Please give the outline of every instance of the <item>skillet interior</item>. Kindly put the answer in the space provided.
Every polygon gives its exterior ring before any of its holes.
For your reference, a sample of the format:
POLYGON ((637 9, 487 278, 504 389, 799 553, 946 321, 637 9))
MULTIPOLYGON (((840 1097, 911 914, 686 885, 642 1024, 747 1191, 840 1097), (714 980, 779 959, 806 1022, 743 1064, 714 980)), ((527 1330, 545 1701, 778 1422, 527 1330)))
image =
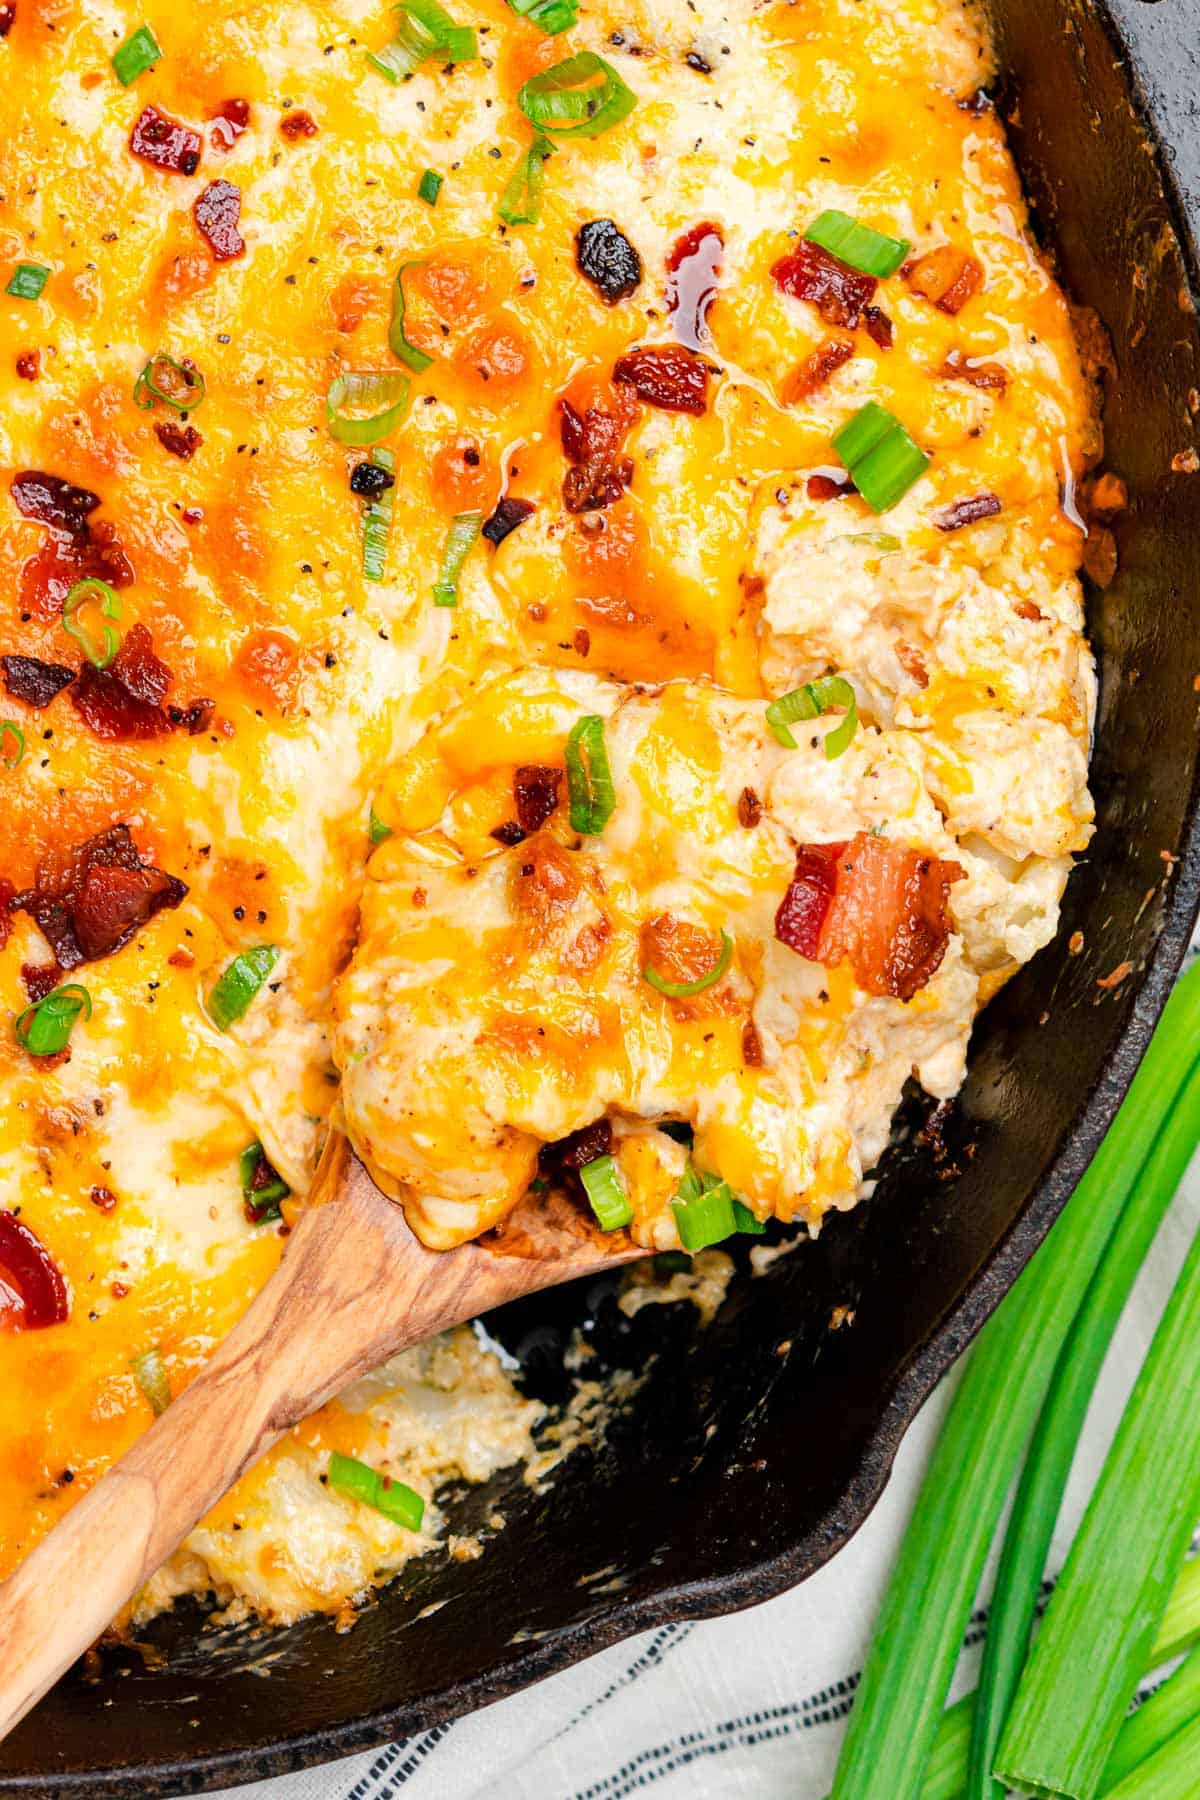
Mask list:
MULTIPOLYGON (((495 1322, 536 1382, 555 1366, 563 1336, 584 1315, 600 1353, 649 1372, 637 1400, 598 1454, 579 1453, 544 1496, 501 1484, 463 1501, 466 1517, 500 1503, 511 1522, 478 1565, 428 1561, 341 1638, 321 1619, 267 1639, 197 1640, 195 1614, 158 1622, 152 1636, 168 1652, 167 1668, 149 1673, 138 1656, 114 1653, 97 1685, 70 1677, 0 1749, 0 1794, 177 1794, 275 1773, 425 1728, 509 1692, 632 1631, 764 1599, 809 1574, 845 1543, 878 1498, 902 1434, 929 1388, 982 1323, 1056 1215, 1126 1088, 1185 945, 1200 895, 1194 678, 1200 670, 1200 478, 1170 473, 1171 460, 1195 435, 1185 396, 1200 385, 1200 340, 1172 223, 1185 235, 1169 172, 1146 150, 1147 102, 1111 21, 1081 0, 1061 0, 1051 32, 1040 0, 1009 0, 1000 19, 1001 60, 1021 101, 1013 145, 1068 290, 1109 324, 1120 374, 1106 404, 1107 464, 1128 480, 1132 507, 1117 525, 1122 572, 1089 614, 1103 679, 1093 777, 1100 831, 1068 890, 1060 936, 990 1007, 977 1032, 970 1079, 943 1137, 893 1151, 876 1199, 758 1280, 736 1284, 713 1327, 697 1334, 686 1307, 621 1319, 604 1287, 527 1301, 495 1322), (1113 992, 1095 981, 1128 959, 1135 971, 1113 992), (839 1304, 855 1309, 854 1328, 830 1333, 829 1314, 839 1304), (1073 931, 1085 934, 1083 955, 1066 950, 1073 931)), ((1149 109, 1182 158, 1189 140, 1189 0, 1150 13, 1125 0, 1123 26, 1154 95, 1149 109)), ((1200 153, 1182 179, 1200 194, 1200 153)))

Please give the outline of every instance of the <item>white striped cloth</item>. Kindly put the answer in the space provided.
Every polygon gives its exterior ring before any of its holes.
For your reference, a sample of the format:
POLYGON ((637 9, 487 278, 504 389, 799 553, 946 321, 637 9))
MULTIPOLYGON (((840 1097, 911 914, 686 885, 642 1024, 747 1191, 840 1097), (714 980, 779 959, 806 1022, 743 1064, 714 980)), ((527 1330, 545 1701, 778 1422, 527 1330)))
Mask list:
MULTIPOLYGON (((886 1493, 858 1536, 824 1569, 795 1591, 737 1616, 667 1627, 628 1641, 491 1708, 393 1746, 301 1773, 234 1790, 245 1800, 484 1800, 619 1800, 652 1789, 658 1800, 820 1799, 827 1793, 857 1676, 887 1575, 950 1390, 948 1381, 932 1398, 908 1434, 886 1493)), ((1060 1566, 1173 1280, 1200 1220, 1200 1161, 1194 1162, 1138 1283, 1102 1375, 1055 1539, 1052 1567, 1060 1566)), ((955 1692, 974 1684, 983 1613, 971 1625, 955 1692)))

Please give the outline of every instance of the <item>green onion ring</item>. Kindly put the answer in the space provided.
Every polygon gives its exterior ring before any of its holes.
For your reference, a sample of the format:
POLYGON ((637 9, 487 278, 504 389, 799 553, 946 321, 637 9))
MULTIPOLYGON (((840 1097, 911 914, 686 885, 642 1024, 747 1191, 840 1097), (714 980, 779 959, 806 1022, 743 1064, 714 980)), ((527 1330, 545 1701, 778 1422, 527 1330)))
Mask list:
POLYGON ((120 646, 120 633, 109 624, 103 625, 103 649, 98 649, 86 627, 76 616, 80 607, 95 599, 105 620, 121 620, 121 601, 110 584, 96 577, 87 577, 72 586, 63 600, 62 621, 64 630, 78 642, 87 658, 99 670, 104 670, 112 663, 120 646))
POLYGON ((411 390, 410 378, 395 371, 348 371, 334 379, 327 392, 325 403, 327 425, 332 436, 339 442, 353 446, 368 447, 380 442, 394 431, 402 421, 408 406, 411 390), (347 409, 360 409, 373 406, 383 407, 367 416, 349 417, 347 409))
POLYGON ((855 689, 850 682, 839 676, 826 676, 805 684, 774 701, 766 709, 766 720, 778 742, 789 750, 799 747, 789 728, 792 723, 821 717, 832 705, 845 708, 845 719, 824 738, 826 760, 833 760, 843 754, 856 734, 859 724, 855 689))
POLYGON ((172 1398, 165 1364, 160 1346, 154 1347, 130 1359, 130 1367, 139 1388, 156 1416, 160 1416, 168 1407, 172 1398))
POLYGON ((573 726, 566 743, 564 758, 568 784, 570 824, 573 830, 583 835, 599 835, 615 809, 616 795, 604 739, 604 720, 598 715, 586 715, 573 726))
POLYGON ((593 1212, 601 1229, 608 1232, 623 1228, 633 1221, 633 1208, 628 1195, 620 1179, 615 1158, 610 1154, 604 1154, 585 1165, 578 1171, 593 1212))
POLYGON ((420 373, 432 365, 434 358, 410 342, 405 334, 406 303, 402 278, 408 269, 427 266, 427 261, 421 260, 408 262, 400 266, 395 277, 393 288, 393 303, 389 334, 389 346, 393 354, 415 372, 420 373))
POLYGON ((459 582, 462 569, 471 550, 479 537, 482 525, 482 514, 474 512, 458 515, 453 519, 445 546, 439 575, 433 590, 435 605, 442 607, 456 607, 459 599, 459 582))
POLYGON ((610 63, 592 51, 581 52, 528 79, 519 90, 518 106, 536 130, 551 136, 580 139, 596 137, 625 120, 637 105, 637 97, 610 63))
POLYGON ((92 1001, 88 990, 80 984, 70 983, 56 989, 28 1007, 17 1018, 14 1025, 15 1040, 30 1054, 36 1056, 56 1055, 66 1048, 76 1020, 81 1013, 86 1020, 92 1017, 92 1001))
POLYGON ((373 1508, 410 1531, 419 1531, 423 1519, 425 1503, 421 1496, 405 1483, 387 1477, 357 1459, 336 1451, 330 1457, 328 1479, 330 1488, 373 1508))
POLYGON ((734 946, 732 937, 722 928, 720 935, 721 942, 719 956, 712 969, 695 980, 687 982, 673 982, 661 976, 648 965, 641 970, 642 979, 658 992, 670 998, 686 998, 694 996, 715 985, 724 975, 730 966, 734 946))
POLYGON ((198 369, 177 361, 161 350, 146 362, 136 381, 133 396, 135 402, 142 410, 152 410, 156 400, 160 400, 177 412, 186 413, 196 410, 202 403, 206 395, 206 384, 203 376, 198 369), (156 373, 164 365, 179 377, 188 394, 182 399, 161 386, 156 373))
POLYGON ((13 720, 0 720, 0 762, 10 769, 15 769, 24 757, 26 747, 24 733, 13 720), (16 745, 15 754, 10 755, 5 753, 5 743, 8 738, 12 739, 16 745))
POLYGON ((499 216, 507 225, 536 224, 540 217, 545 182, 544 165, 555 148, 542 133, 535 133, 528 150, 522 154, 505 188, 498 205, 499 216))

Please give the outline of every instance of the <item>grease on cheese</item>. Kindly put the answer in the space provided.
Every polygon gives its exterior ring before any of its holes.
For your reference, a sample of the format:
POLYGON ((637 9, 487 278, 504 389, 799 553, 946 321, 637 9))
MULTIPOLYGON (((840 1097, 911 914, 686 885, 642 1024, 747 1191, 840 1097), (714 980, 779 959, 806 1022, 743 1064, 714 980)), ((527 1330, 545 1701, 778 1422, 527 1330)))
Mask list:
MULTIPOLYGON (((191 890, 114 955, 81 971, 96 1005, 61 1065, 35 1065, 0 1031, 0 1180, 69 1280, 69 1322, 0 1340, 0 1570, 9 1568, 150 1421, 128 1358, 159 1343, 177 1392, 275 1266, 281 1238, 243 1217, 236 1157, 256 1137, 302 1197, 337 1090, 332 1037, 348 1072, 348 1106, 430 1237, 449 1243, 502 1213, 542 1138, 609 1106, 646 1244, 672 1241, 667 1195, 682 1154, 653 1121, 685 1115, 759 1210, 812 1219, 848 1201, 885 1140, 893 1097, 914 1065, 935 1093, 952 1092, 975 999, 1051 936, 1071 855, 1087 841, 1086 751, 1093 698, 1076 578, 1080 534, 1060 508, 1059 483, 1098 449, 1062 297, 1036 256, 998 120, 959 107, 993 72, 976 17, 958 1, 597 0, 567 36, 547 41, 499 0, 465 0, 485 57, 389 87, 362 60, 394 27, 384 0, 342 11, 302 0, 181 8, 164 0, 21 0, 0 54, 0 288, 18 259, 52 270, 37 303, 0 296, 0 651, 77 662, 60 622, 22 604, 22 570, 46 539, 6 498, 13 472, 41 468, 94 489, 134 568, 121 623, 145 623, 175 677, 172 700, 214 699, 210 731, 118 745, 93 738, 64 695, 37 715, 10 701, 30 747, 18 770, 0 771, 0 875, 24 887, 42 854, 126 821, 140 846, 191 890), (906 1009, 799 962, 769 932, 792 841, 874 828, 960 861, 951 947, 939 976, 906 1009), (608 984, 536 991, 558 948, 520 942, 510 903, 513 861, 488 836, 516 760, 553 761, 583 701, 612 720, 621 808, 582 861, 612 889, 579 897, 579 929, 612 910, 608 984), (678 236, 707 220, 725 237, 704 418, 644 410, 627 441, 635 476, 628 498, 587 529, 563 510, 558 396, 607 373, 633 341, 666 338, 666 259, 678 236), (950 240, 980 260, 983 291, 953 320, 892 279, 879 294, 896 327, 889 353, 856 332, 855 356, 802 405, 783 405, 789 375, 829 334, 812 308, 780 294, 768 271, 809 219, 838 206, 926 250, 950 240), (354 461, 325 430, 323 393, 341 369, 394 367, 387 349, 391 282, 409 260, 412 334, 435 354, 401 433, 386 581, 364 585, 354 461), (540 226, 501 232, 495 203, 528 135, 515 95, 528 74, 584 47, 610 55, 639 100, 620 130, 553 156, 540 226), (883 401, 935 455, 929 476, 881 523, 854 497, 820 508, 803 493, 838 427, 867 396, 883 401), (729 1006, 686 1019, 636 986, 635 928, 653 900, 739 934, 729 1006), (841 763, 775 749, 762 730, 763 699, 833 665, 856 682, 865 728, 841 763), (171 457, 132 398, 137 372, 156 350, 194 359, 208 382, 194 458, 171 457), (535 502, 537 513, 498 548, 469 558, 456 611, 434 609, 430 591, 453 513, 490 510, 503 489, 535 502), (609 310, 574 269, 574 231, 596 216, 615 218, 642 254, 642 288, 609 310), (203 996, 237 950, 268 941, 283 954, 247 1018, 223 1036, 207 1019, 203 996), (204 133, 201 169, 177 177, 131 156, 128 133, 147 102, 204 133), (215 264, 194 226, 193 201, 216 178, 240 188, 245 257, 215 264), (332 1002, 352 947, 373 796, 398 835, 370 863, 363 951, 332 1002), (164 54, 128 91, 111 74, 112 48, 145 22, 164 54), (937 377, 950 351, 1005 367, 1002 398, 937 377), (1003 501, 998 520, 944 537, 938 510, 986 489, 1003 501), (208 121, 232 95, 250 102, 250 126, 227 154, 212 145, 208 121), (729 810, 752 773, 768 809, 752 850, 729 810), (480 948, 480 925, 507 954, 516 1014, 498 1018, 502 981, 480 948), (739 1067, 740 1031, 751 1013, 770 1053, 760 1072, 739 1067), (436 211, 415 197, 426 166, 447 177, 436 211), (288 141, 278 127, 299 106, 318 133, 288 141), (418 882, 439 901, 418 920, 408 900, 418 882), (531 1017, 560 1034, 530 1057, 531 1017), (883 531, 902 546, 886 555, 857 539, 883 531)), ((413 1549, 315 1491, 325 1445, 350 1414, 333 1405, 232 1492, 220 1517, 255 1516, 256 1564, 212 1521, 155 1594, 210 1580, 274 1617, 340 1602, 413 1549)), ((10 1020, 27 1003, 20 965, 47 959, 42 938, 20 914, 0 959, 0 1005, 10 1020)), ((497 1444, 520 1454, 522 1403, 472 1367, 497 1444)), ((363 1446, 386 1447, 409 1402, 379 1394, 363 1446)), ((471 1471, 452 1448, 419 1452, 419 1468, 471 1471)))

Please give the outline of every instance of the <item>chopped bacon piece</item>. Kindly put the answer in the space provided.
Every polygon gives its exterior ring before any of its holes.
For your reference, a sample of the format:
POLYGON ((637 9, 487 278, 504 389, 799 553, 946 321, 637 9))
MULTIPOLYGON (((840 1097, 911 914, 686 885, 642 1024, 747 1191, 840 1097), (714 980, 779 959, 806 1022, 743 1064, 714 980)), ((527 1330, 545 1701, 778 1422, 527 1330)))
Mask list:
POLYGON ((6 878, 0 876, 0 949, 4 948, 8 941, 11 928, 11 917, 10 906, 15 894, 13 884, 6 878))
POLYGON ((503 542, 512 532, 537 510, 533 502, 513 496, 505 496, 497 504, 493 512, 483 525, 481 534, 484 539, 496 546, 503 542))
POLYGON ((746 829, 754 829, 763 817, 763 807, 762 802, 755 790, 750 787, 744 787, 740 793, 737 808, 739 823, 746 829))
POLYGON ((805 491, 808 498, 822 502, 838 499, 854 491, 854 480, 844 473, 816 471, 807 478, 805 491))
POLYGON ((169 721, 174 728, 186 730, 189 735, 197 735, 209 729, 215 710, 215 701, 205 698, 194 701, 184 709, 170 704, 166 710, 169 721))
POLYGON ((641 346, 618 359, 613 371, 614 382, 631 385, 640 399, 655 408, 700 416, 707 410, 707 389, 710 370, 705 360, 694 351, 681 344, 641 346))
POLYGON ((318 134, 318 126, 307 111, 296 109, 288 112, 280 122, 280 132, 287 139, 294 142, 301 138, 310 138, 318 134))
POLYGON ((29 381, 34 381, 38 379, 40 372, 40 352, 36 349, 19 354, 15 361, 15 369, 19 378, 29 381))
POLYGON ((35 471, 24 471, 13 477, 9 488, 21 515, 73 536, 85 535, 89 527, 89 516, 100 504, 100 497, 89 490, 78 487, 57 476, 35 471))
POLYGON ((62 972, 57 962, 36 964, 22 963, 20 971, 21 977, 31 1003, 35 1003, 54 990, 59 984, 62 972))
POLYGON ((90 729, 100 738, 111 740, 139 740, 167 734, 173 727, 160 705, 172 681, 171 670, 155 655, 150 631, 140 623, 132 627, 112 663, 102 671, 85 662, 71 695, 72 702, 90 729))
POLYGON ((514 874, 513 891, 514 909, 536 934, 543 937, 570 911, 580 892, 582 881, 577 859, 559 845, 550 834, 534 837, 524 850, 514 874))
POLYGON ((668 259, 667 305, 675 333, 681 343, 693 350, 703 349, 712 342, 707 317, 716 296, 724 258, 724 239, 719 227, 709 222, 694 227, 677 241, 668 259))
POLYGON ((824 341, 790 375, 785 382, 781 396, 785 405, 795 404, 806 399, 823 387, 834 373, 855 355, 854 340, 832 338, 824 341))
POLYGON ((743 1027, 742 1038, 742 1053, 743 1063, 748 1067, 762 1067, 764 1061, 763 1048, 760 1034, 753 1020, 748 1020, 743 1027))
POLYGON ((934 517, 934 525, 942 532, 949 533, 999 513, 1001 509, 1001 502, 993 492, 983 492, 959 501, 944 509, 934 517))
POLYGON ((0 1212, 0 1329, 15 1331, 41 1328, 65 1321, 69 1314, 69 1299, 65 1279, 37 1236, 11 1212, 0 1212))
POLYGON ((99 1211, 105 1214, 109 1214, 114 1211, 117 1205, 117 1198, 110 1189, 103 1185, 96 1184, 91 1187, 89 1198, 99 1211))
POLYGON ((967 359, 959 349, 953 349, 945 357, 941 372, 942 378, 962 381, 982 390, 989 390, 1003 393, 1008 383, 1008 374, 1004 367, 998 363, 967 359))
POLYGON ((584 1199, 584 1191, 577 1172, 601 1156, 611 1154, 613 1142, 612 1126, 608 1117, 602 1117, 556 1143, 543 1143, 538 1152, 539 1173, 543 1179, 561 1184, 580 1199, 584 1199))
POLYGON ((67 686, 75 679, 75 670, 67 666, 15 654, 0 657, 5 687, 8 694, 35 709, 45 707, 67 686))
POLYGON ((902 640, 898 640, 895 647, 897 660, 903 669, 922 691, 929 686, 929 674, 923 657, 916 647, 902 640))
POLYGON ((776 937, 800 954, 831 968, 848 961, 859 985, 868 993, 908 1000, 929 982, 943 960, 951 929, 947 908, 949 887, 966 874, 960 865, 888 843, 880 837, 860 832, 847 844, 800 846, 795 873, 776 916, 776 937))
POLYGON ((246 246, 238 228, 241 209, 241 191, 237 186, 224 180, 217 180, 209 185, 195 200, 193 212, 197 225, 209 245, 215 260, 221 262, 238 258, 244 253, 246 246))
POLYGON ((214 149, 227 152, 233 148, 237 140, 248 127, 250 120, 250 105, 245 99, 235 98, 225 101, 211 119, 210 141, 214 149))
POLYGON ((952 245, 939 246, 906 264, 902 273, 912 291, 931 302, 947 315, 956 315, 982 286, 984 275, 982 267, 971 255, 952 245))
POLYGON ((130 139, 130 148, 135 155, 161 169, 190 176, 196 172, 201 159, 202 139, 193 129, 148 104, 135 122, 130 139))
POLYGON ((138 929, 160 910, 177 907, 188 892, 185 883, 144 861, 126 825, 120 824, 66 851, 50 851, 38 864, 34 887, 13 897, 9 907, 29 912, 53 950, 63 971, 110 954, 124 945, 138 929))
POLYGON ((894 331, 891 319, 881 308, 872 305, 865 308, 863 317, 866 331, 879 348, 886 351, 893 347, 894 331))
POLYGON ((492 830, 489 834, 493 839, 507 847, 514 847, 525 841, 526 834, 520 825, 516 820, 508 820, 492 830))
POLYGON ((784 293, 814 305, 822 318, 831 326, 852 329, 860 324, 877 287, 876 278, 853 269, 819 246, 801 238, 792 250, 771 268, 771 277, 784 293))
POLYGON ((182 460, 189 461, 203 442, 203 438, 193 425, 182 427, 174 421, 165 421, 155 424, 155 433, 159 440, 168 451, 182 460))
POLYGON ((633 417, 627 410, 612 412, 599 405, 588 405, 582 414, 564 397, 560 402, 560 429, 564 453, 572 465, 563 480, 564 505, 573 513, 605 509, 620 500, 633 478, 633 460, 619 453, 633 417))
POLYGON ((560 768, 535 765, 524 765, 517 768, 514 774, 513 789, 518 823, 522 831, 528 835, 540 829, 557 809, 563 772, 560 768))
POLYGON ((0 7, 0 39, 6 38, 11 29, 16 17, 16 7, 15 0, 4 0, 0 7))

